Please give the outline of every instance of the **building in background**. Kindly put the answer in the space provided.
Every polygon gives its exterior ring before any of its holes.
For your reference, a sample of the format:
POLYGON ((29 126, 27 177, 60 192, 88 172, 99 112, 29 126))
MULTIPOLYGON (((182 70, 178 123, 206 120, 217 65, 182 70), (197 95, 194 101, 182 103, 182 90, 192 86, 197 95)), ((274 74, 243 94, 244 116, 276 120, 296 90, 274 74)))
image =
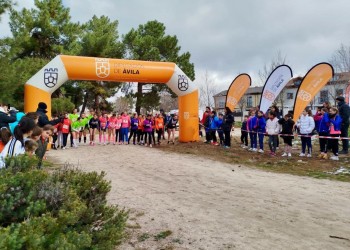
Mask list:
MULTIPOLYGON (((334 77, 326 84, 310 103, 308 107, 314 111, 326 101, 332 103, 330 104, 336 106, 336 101, 335 100, 337 96, 344 96, 347 103, 349 103, 350 95, 350 72, 345 72, 343 73, 335 73, 334 77)), ((279 107, 283 114, 286 114, 289 110, 293 110, 297 90, 303 79, 302 77, 295 77, 289 81, 276 99, 275 104, 279 107)), ((259 105, 263 87, 250 87, 235 108, 235 116, 240 116, 248 114, 249 109, 259 105)), ((214 109, 221 113, 224 111, 227 92, 227 89, 213 96, 215 105, 214 109)))

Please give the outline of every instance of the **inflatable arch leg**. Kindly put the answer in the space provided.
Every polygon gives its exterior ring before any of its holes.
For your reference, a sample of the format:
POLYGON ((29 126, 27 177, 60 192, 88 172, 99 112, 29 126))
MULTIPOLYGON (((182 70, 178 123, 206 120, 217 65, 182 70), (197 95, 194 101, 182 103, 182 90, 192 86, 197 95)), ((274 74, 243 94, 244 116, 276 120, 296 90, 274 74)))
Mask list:
POLYGON ((180 126, 179 141, 184 142, 199 141, 198 110, 198 90, 193 83, 176 64, 167 62, 156 62, 129 60, 70 56, 61 55, 56 57, 32 77, 28 81, 25 85, 25 103, 24 107, 26 112, 36 111, 39 102, 45 102, 48 107, 48 115, 51 115, 51 94, 64 83, 69 80, 81 80, 127 82, 158 83, 167 84, 179 97, 179 122, 180 126))

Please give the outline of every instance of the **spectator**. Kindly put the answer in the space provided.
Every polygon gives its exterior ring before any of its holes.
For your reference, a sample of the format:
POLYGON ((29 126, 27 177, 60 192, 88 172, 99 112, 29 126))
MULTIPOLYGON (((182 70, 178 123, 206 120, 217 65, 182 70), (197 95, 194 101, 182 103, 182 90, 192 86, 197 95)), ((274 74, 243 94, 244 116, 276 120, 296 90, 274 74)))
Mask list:
POLYGON ((234 122, 234 117, 230 108, 229 107, 225 107, 225 114, 223 120, 222 128, 224 135, 224 144, 225 148, 230 148, 231 146, 231 138, 230 133, 232 129, 234 122))
POLYGON ((47 115, 46 116, 47 110, 47 106, 44 102, 40 102, 38 105, 37 111, 36 112, 38 115, 39 116, 38 123, 39 126, 42 127, 48 124, 54 125, 58 124, 61 120, 62 119, 57 119, 50 121, 47 115))
POLYGON ((8 110, 8 106, 0 104, 0 128, 5 127, 9 129, 9 123, 11 123, 16 122, 17 118, 16 115, 16 111, 14 110, 8 110))
MULTIPOLYGON (((340 96, 336 98, 337 104, 338 102, 338 107, 339 115, 342 120, 341 127, 341 137, 348 137, 349 120, 350 116, 350 109, 349 105, 345 103, 345 101, 344 97, 340 96)), ((342 150, 338 152, 340 153, 338 154, 348 154, 349 142, 349 140, 347 139, 342 139, 342 150)))

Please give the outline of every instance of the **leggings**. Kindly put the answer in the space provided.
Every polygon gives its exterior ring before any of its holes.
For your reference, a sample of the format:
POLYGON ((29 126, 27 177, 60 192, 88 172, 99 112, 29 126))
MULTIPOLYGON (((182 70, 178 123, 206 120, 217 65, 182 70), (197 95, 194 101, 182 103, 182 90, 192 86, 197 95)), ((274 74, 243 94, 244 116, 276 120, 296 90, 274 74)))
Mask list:
POLYGON ((133 144, 135 144, 136 137, 137 133, 137 130, 131 130, 130 133, 128 140, 128 143, 130 143, 130 140, 133 136, 133 144))
POLYGON ((152 132, 145 132, 144 135, 145 144, 147 144, 147 138, 148 136, 149 144, 150 146, 152 143, 152 132))
MULTIPOLYGON (((339 147, 338 144, 338 139, 328 139, 328 144, 329 144, 333 154, 336 156, 338 156, 339 147)), ((332 137, 339 138, 339 134, 331 134, 330 136, 332 137)))
POLYGON ((137 134, 137 142, 140 143, 140 141, 143 141, 144 133, 142 130, 143 129, 138 129, 137 134))
POLYGON ((66 147, 67 143, 68 135, 68 133, 62 133, 63 137, 63 147, 66 147))
POLYGON ((241 131, 241 143, 245 145, 246 146, 248 146, 248 132, 244 131, 241 131))
POLYGON ((120 129, 116 129, 116 133, 115 138, 116 142, 120 141, 119 142, 121 141, 121 133, 120 129), (118 139, 119 136, 119 140, 118 139))
POLYGON ((161 129, 157 130, 158 139, 157 137, 158 140, 158 143, 160 143, 161 138, 163 134, 163 129, 161 129))
MULTIPOLYGON (((262 151, 264 148, 264 136, 266 136, 262 133, 259 133, 258 136, 259 142, 259 146, 262 151)), ((277 144, 276 142, 276 146, 277 148, 277 144)))

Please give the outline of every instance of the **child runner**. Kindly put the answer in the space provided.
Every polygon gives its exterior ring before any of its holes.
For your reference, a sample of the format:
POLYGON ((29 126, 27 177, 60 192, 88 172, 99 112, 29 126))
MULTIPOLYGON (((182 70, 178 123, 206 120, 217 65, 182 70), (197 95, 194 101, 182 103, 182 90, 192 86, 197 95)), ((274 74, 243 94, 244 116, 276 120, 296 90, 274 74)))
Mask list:
POLYGON ((216 114, 216 111, 212 111, 211 115, 210 116, 210 127, 212 143, 210 144, 217 146, 219 145, 219 142, 218 144, 216 134, 218 127, 218 121, 219 119, 216 114))
POLYGON ((145 119, 145 115, 140 115, 138 118, 138 129, 137 140, 139 145, 143 145, 144 143, 143 139, 144 135, 144 130, 143 123, 145 119))
POLYGON ((89 122, 90 134, 90 145, 93 146, 95 145, 95 135, 96 133, 99 129, 100 125, 100 121, 97 114, 94 114, 93 118, 91 118, 89 122))
POLYGON ((163 134, 164 136, 164 120, 162 114, 159 114, 157 118, 156 116, 155 123, 155 125, 158 138, 157 136, 158 145, 159 143, 160 145, 160 141, 163 134))
POLYGON ((117 116, 116 129, 116 142, 117 144, 121 144, 121 130, 122 120, 121 115, 119 115, 117 116))
POLYGON ((312 157, 312 153, 311 134, 312 132, 315 127, 315 123, 313 118, 309 116, 307 110, 304 109, 300 118, 297 122, 297 127, 299 128, 301 137, 302 147, 302 151, 299 156, 304 158, 306 150, 307 145, 308 149, 307 157, 312 157))
POLYGON ((248 149, 248 138, 247 123, 249 116, 247 115, 245 115, 243 119, 242 125, 241 128, 241 138, 240 136, 241 142, 241 147, 246 149, 247 147, 248 149))
POLYGON ((295 122, 292 119, 292 115, 290 114, 286 114, 284 117, 284 118, 279 119, 278 122, 282 127, 282 129, 281 133, 282 133, 281 137, 283 138, 285 146, 284 147, 284 152, 282 155, 282 157, 289 156, 287 157, 291 157, 292 149, 292 141, 294 137, 293 134, 293 130, 295 122))
POLYGON ((116 144, 116 130, 117 118, 116 113, 113 113, 111 117, 109 118, 108 123, 108 144, 110 143, 114 145, 116 144))
POLYGON ((147 136, 148 138, 149 146, 152 147, 152 118, 151 114, 148 114, 146 119, 145 119, 143 123, 144 127, 144 136, 145 146, 147 146, 147 136))
POLYGON ((121 116, 122 120, 121 129, 121 142, 125 144, 128 144, 128 138, 129 128, 131 123, 129 115, 125 112, 123 112, 121 116))
POLYGON ((170 136, 172 139, 172 143, 175 144, 175 134, 176 126, 178 121, 178 117, 175 113, 174 117, 171 117, 167 125, 168 131, 168 145, 170 142, 170 136))
POLYGON ((269 118, 266 123, 266 131, 269 137, 269 142, 268 140, 270 151, 271 151, 270 154, 272 156, 276 156, 276 151, 278 135, 280 126, 279 127, 278 120, 275 113, 271 111, 269 113, 269 118))
POLYGON ((155 134, 156 127, 155 126, 155 118, 157 117, 153 116, 152 117, 152 140, 154 144, 155 145, 156 145, 155 134))
POLYGON ((38 145, 38 147, 35 153, 39 160, 38 164, 38 168, 42 168, 42 162, 47 149, 47 146, 49 142, 49 137, 53 134, 54 128, 52 125, 48 124, 42 128, 43 130, 39 140, 37 141, 38 145))
POLYGON ((83 136, 84 142, 84 144, 86 144, 87 138, 87 133, 86 133, 89 128, 88 127, 89 119, 90 121, 91 117, 87 117, 85 113, 82 113, 80 117, 81 119, 81 129, 79 133, 79 143, 81 143, 82 136, 83 136))
MULTIPOLYGON (((74 123, 72 122, 76 122, 79 117, 79 114, 77 109, 75 108, 72 113, 68 115, 68 117, 70 120, 71 121, 71 125, 74 123)), ((74 141, 73 132, 71 129, 70 133, 71 131, 70 135, 71 147, 75 146, 74 145, 74 141)))
POLYGON ((81 119, 79 116, 75 122, 72 122, 71 127, 72 134, 73 138, 73 147, 76 148, 78 147, 78 142, 79 134, 81 130, 82 125, 81 120, 81 119))
POLYGON ((334 155, 329 158, 332 160, 338 161, 339 160, 338 153, 339 148, 338 147, 338 138, 340 137, 341 131, 341 127, 342 119, 338 113, 338 109, 333 107, 329 109, 329 113, 328 113, 330 125, 330 136, 335 138, 333 139, 329 139, 330 148, 331 148, 333 154, 334 155))
POLYGON ((67 113, 65 113, 64 116, 62 123, 62 131, 61 129, 62 135, 62 144, 61 148, 64 149, 66 149, 68 137, 70 130, 71 121, 70 120, 67 113))
POLYGON ((106 145, 106 135, 107 127, 108 117, 106 113, 103 113, 101 117, 99 119, 100 123, 99 132, 99 144, 103 143, 103 145, 106 145))
POLYGON ((128 144, 130 144, 130 141, 133 136, 133 145, 136 145, 136 138, 138 130, 138 124, 139 126, 138 122, 139 122, 137 113, 134 113, 132 118, 131 119, 131 127, 130 134, 128 140, 128 144))

